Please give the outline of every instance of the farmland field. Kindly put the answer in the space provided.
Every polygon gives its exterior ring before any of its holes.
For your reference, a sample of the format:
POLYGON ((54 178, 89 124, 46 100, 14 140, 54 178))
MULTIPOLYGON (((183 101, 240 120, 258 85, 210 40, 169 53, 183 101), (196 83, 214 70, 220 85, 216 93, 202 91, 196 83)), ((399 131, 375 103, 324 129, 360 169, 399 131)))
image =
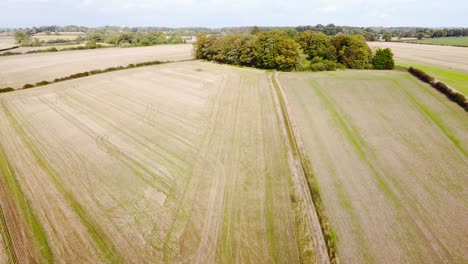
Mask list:
POLYGON ((369 46, 372 48, 382 47, 380 48, 391 48, 397 63, 404 66, 412 66, 420 68, 436 78, 458 90, 468 96, 468 49, 461 47, 440 46, 430 45, 418 45, 406 43, 384 42, 368 42, 369 46))
POLYGON ((406 73, 385 71, 348 71, 329 73, 280 73, 279 82, 286 96, 291 115, 296 124, 316 175, 329 219, 337 237, 339 255, 343 261, 351 263, 466 263, 468 259, 468 225, 466 221, 468 209, 468 175, 468 125, 466 113, 456 104, 448 101, 445 97, 406 73))
POLYGON ((304 185, 296 175, 290 159, 290 152, 269 73, 252 69, 245 69, 200 62, 181 62, 98 75, 27 90, 0 95, 0 182, 1 228, 9 231, 3 241, 15 246, 13 251, 4 244, 0 249, 0 262, 13 255, 20 264, 29 261, 83 262, 172 263, 188 262, 203 263, 270 263, 327 262, 326 251, 311 200, 303 195, 304 185))
POLYGON ((4 35, 0 35, 0 54, 2 50, 10 49, 13 47, 18 46, 18 44, 15 44, 15 40, 13 36, 4 35))
POLYGON ((43 50, 53 48, 57 48, 55 49, 59 50, 67 48, 70 48, 82 46, 85 46, 84 42, 83 44, 60 44, 43 46, 31 47, 19 47, 12 50, 10 50, 0 51, 0 54, 8 52, 12 52, 25 53, 29 51, 43 50))
POLYGON ((9 87, 19 88, 28 83, 34 83, 42 81, 50 81, 56 78, 63 77, 80 72, 103 69, 109 67, 124 66, 133 63, 152 61, 174 61, 192 59, 192 45, 163 45, 148 47, 121 49, 123 48, 111 48, 91 50, 84 50, 53 53, 45 53, 0 57, 0 87, 9 87))
POLYGON ((416 40, 407 41, 407 42, 412 43, 423 44, 440 45, 457 46, 468 47, 468 37, 447 37, 443 38, 430 38, 426 39, 416 40))

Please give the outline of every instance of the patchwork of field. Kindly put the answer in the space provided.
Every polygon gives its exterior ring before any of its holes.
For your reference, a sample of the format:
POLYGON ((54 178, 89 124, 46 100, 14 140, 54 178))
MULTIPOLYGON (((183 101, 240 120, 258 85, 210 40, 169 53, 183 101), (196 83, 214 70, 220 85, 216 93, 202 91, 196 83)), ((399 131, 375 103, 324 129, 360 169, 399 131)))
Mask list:
POLYGON ((393 53, 394 53, 397 64, 404 66, 413 66, 419 68, 434 77, 458 90, 468 96, 468 49, 461 47, 440 46, 430 45, 418 45, 407 43, 383 42, 368 42, 369 46, 373 48, 381 47, 382 48, 391 48, 393 53))
MULTIPOLYGON (((97 75, 42 87, 0 95, 0 228, 7 231, 0 248, 0 262, 14 257, 18 263, 32 262, 145 263, 289 263, 310 262, 328 263, 324 244, 310 197, 303 196, 304 185, 296 175, 290 161, 290 151, 269 72, 251 69, 245 69, 200 62, 179 62, 97 75)), ((75 53, 79 55, 88 54, 87 63, 99 59, 87 53, 75 53)), ((63 68, 74 61, 78 65, 74 56, 63 68)), ((53 67, 60 67, 56 60, 53 67)))
POLYGON ((50 81, 56 78, 63 77, 73 74, 86 71, 104 69, 109 67, 124 66, 133 63, 137 63, 151 61, 175 61, 192 59, 192 45, 183 44, 179 45, 164 45, 123 49, 121 48, 111 48, 91 50, 84 50, 53 53, 43 53, 0 57, 0 87, 8 87, 19 88, 28 83, 34 83, 42 81, 50 81))
POLYGON ((337 238, 339 256, 346 263, 466 263, 468 259, 468 192, 468 125, 466 112, 460 107, 407 73, 386 71, 347 71, 328 73, 280 73, 279 82, 286 95, 288 105, 310 159, 319 184, 326 211, 337 238))

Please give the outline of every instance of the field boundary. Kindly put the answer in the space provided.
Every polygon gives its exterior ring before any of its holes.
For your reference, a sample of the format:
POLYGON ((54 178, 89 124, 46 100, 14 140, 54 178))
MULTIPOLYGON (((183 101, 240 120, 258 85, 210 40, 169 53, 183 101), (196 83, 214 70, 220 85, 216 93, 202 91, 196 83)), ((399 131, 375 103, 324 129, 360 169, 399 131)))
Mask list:
POLYGON ((426 83, 430 85, 441 93, 445 95, 448 99, 456 103, 461 106, 464 110, 468 112, 468 98, 457 90, 436 79, 423 71, 414 67, 410 66, 407 70, 413 76, 426 83))
POLYGON ((124 70, 143 67, 172 63, 192 61, 195 59, 187 59, 189 60, 169 61, 151 61, 132 64, 125 66, 121 66, 111 67, 101 70, 93 70, 85 72, 78 73, 66 76, 66 77, 57 78, 51 81, 41 81, 34 84, 25 84, 20 88, 6 87, 0 88, 0 93, 12 92, 22 90, 34 88, 56 83, 74 79, 82 78, 95 75, 111 72, 124 70))
POLYGON ((0 52, 5 51, 6 51, 18 48, 21 46, 18 45, 14 45, 16 46, 12 46, 7 48, 0 49, 0 52))
POLYGON ((337 246, 332 234, 331 229, 320 194, 320 189, 316 178, 313 172, 311 163, 305 150, 300 135, 288 106, 287 101, 280 83, 277 78, 278 74, 276 71, 271 79, 279 101, 280 101, 280 106, 290 143, 294 157, 300 162, 300 168, 307 184, 308 190, 313 202, 315 214, 317 215, 320 225, 322 238, 325 242, 329 260, 332 263, 339 263, 339 259, 337 253, 337 246))

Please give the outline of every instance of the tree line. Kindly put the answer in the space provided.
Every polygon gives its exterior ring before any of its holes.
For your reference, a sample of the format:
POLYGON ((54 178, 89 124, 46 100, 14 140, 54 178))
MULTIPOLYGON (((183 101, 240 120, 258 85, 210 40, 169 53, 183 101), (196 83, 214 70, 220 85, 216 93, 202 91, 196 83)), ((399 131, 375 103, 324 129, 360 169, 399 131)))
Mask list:
POLYGON ((266 69, 274 69, 284 71, 318 71, 342 69, 346 68, 355 69, 394 69, 393 55, 390 49, 377 50, 375 54, 370 49, 362 35, 339 34, 331 37, 323 33, 308 30, 299 33, 286 30, 275 30, 262 32, 255 26, 249 34, 242 34, 210 35, 200 34, 194 45, 194 51, 196 58, 222 63, 266 69))

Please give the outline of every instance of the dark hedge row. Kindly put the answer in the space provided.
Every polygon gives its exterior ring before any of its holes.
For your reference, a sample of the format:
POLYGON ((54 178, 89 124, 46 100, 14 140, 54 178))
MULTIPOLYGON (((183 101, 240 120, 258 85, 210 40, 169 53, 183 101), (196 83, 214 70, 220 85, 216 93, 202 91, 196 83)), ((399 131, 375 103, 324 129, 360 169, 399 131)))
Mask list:
MULTIPOLYGON (((126 66, 110 67, 103 70, 92 70, 92 71, 73 74, 62 78, 57 78, 52 81, 44 81, 38 82, 34 84, 26 84, 20 89, 26 89, 38 87, 46 85, 60 82, 90 76, 109 72, 122 70, 134 68, 141 67, 156 65, 167 63, 170 62, 158 61, 151 61, 149 62, 145 62, 133 64, 130 64, 126 66)), ((0 93, 5 92, 11 92, 16 90, 11 87, 6 87, 4 88, 0 88, 0 93)))
POLYGON ((452 89, 445 84, 439 81, 436 81, 434 78, 423 71, 419 69, 413 67, 409 67, 408 71, 414 76, 423 81, 429 84, 443 94, 452 101, 464 108, 464 110, 468 112, 468 101, 466 97, 462 94, 452 89))

